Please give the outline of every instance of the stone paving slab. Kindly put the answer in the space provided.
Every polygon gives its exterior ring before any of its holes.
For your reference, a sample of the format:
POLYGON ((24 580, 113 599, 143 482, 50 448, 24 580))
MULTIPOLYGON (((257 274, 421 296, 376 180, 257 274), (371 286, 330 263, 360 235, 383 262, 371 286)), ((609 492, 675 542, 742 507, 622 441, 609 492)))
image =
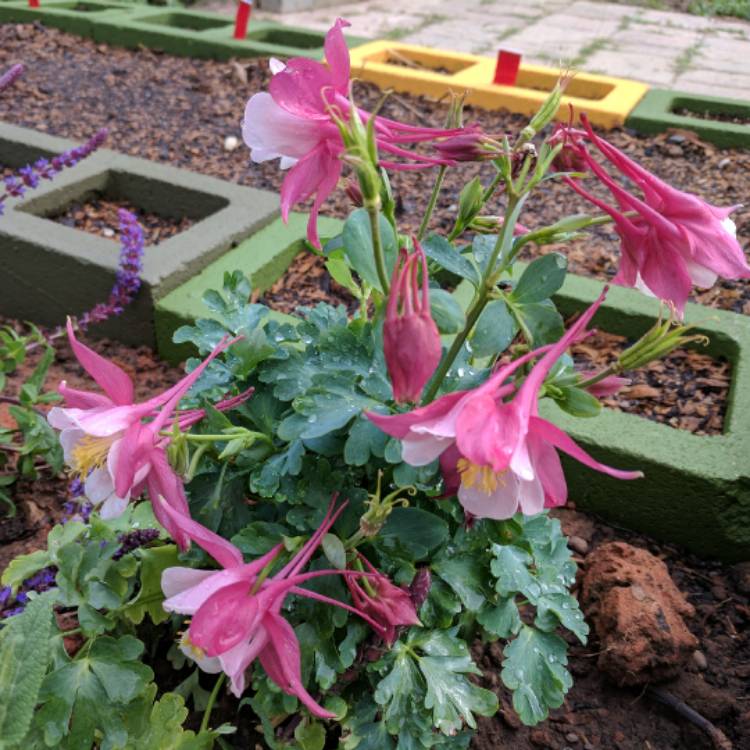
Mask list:
MULTIPOLYGON (((656 86, 666 86, 695 93, 711 93, 741 99, 750 99, 750 22, 718 17, 712 18, 626 5, 588 0, 533 0, 520 4, 499 0, 454 0, 449 5, 442 0, 414 0, 405 7, 395 7, 385 0, 359 0, 316 10, 278 15, 256 10, 256 19, 273 19, 310 28, 327 29, 338 15, 352 22, 351 34, 375 39, 386 38, 427 46, 491 56, 501 46, 520 50, 528 63, 571 66, 580 70, 614 76, 629 76, 656 86), (707 79, 704 70, 720 71, 721 75, 707 79)), ((233 14, 234 4, 228 0, 207 0, 213 9, 233 14)))

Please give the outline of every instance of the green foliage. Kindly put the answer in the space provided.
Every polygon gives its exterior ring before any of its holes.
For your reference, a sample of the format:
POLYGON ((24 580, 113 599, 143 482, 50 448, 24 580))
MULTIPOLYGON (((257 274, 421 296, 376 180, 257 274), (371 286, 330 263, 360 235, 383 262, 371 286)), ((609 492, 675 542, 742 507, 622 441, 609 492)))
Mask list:
POLYGON ((48 594, 31 600, 23 613, 13 618, 9 624, 0 631, 0 697, 0 749, 5 750, 19 745, 29 730, 48 664, 52 629, 52 599, 48 594))
POLYGON ((20 385, 17 397, 5 396, 11 404, 8 411, 16 424, 11 428, 0 428, 0 469, 8 468, 12 470, 0 474, 0 502, 6 506, 10 515, 15 515, 12 487, 19 477, 35 479, 39 476, 37 468, 40 464, 46 464, 54 474, 62 469, 63 455, 56 433, 51 429, 42 413, 36 409, 37 405, 56 401, 60 397, 54 393, 44 393, 43 386, 50 366, 54 358, 54 351, 46 342, 36 327, 32 326, 29 334, 21 335, 8 325, 0 329, 0 396, 5 392, 7 375, 15 372, 26 360, 29 348, 33 346, 43 346, 43 352, 34 370, 20 385))

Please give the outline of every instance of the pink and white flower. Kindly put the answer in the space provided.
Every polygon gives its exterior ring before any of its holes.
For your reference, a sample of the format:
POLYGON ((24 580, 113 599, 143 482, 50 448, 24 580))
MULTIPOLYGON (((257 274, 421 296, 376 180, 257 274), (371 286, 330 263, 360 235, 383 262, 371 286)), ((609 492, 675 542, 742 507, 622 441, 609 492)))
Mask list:
POLYGON ((285 600, 291 593, 343 608, 360 616, 376 629, 380 626, 365 612, 300 586, 306 581, 319 576, 336 575, 361 577, 369 574, 356 571, 325 570, 303 573, 303 569, 346 505, 334 510, 334 498, 321 526, 286 565, 273 575, 267 575, 267 568, 272 565, 283 549, 281 543, 252 563, 244 563, 241 552, 229 542, 187 517, 179 514, 165 504, 164 509, 191 539, 197 543, 223 567, 221 571, 174 567, 166 569, 162 576, 162 588, 166 597, 163 605, 166 610, 193 616, 181 643, 182 650, 204 670, 210 672, 224 671, 230 678, 232 692, 239 698, 246 686, 245 672, 257 657, 270 678, 286 693, 297 697, 314 716, 333 719, 334 714, 321 707, 303 686, 301 675, 299 643, 293 628, 281 614, 285 600))
POLYGON ((613 282, 626 286, 633 287, 670 303, 682 315, 693 285, 705 288, 711 287, 719 277, 730 279, 750 278, 750 267, 736 236, 735 226, 729 216, 738 206, 722 208, 711 205, 697 196, 677 190, 656 177, 595 133, 583 114, 584 131, 563 128, 566 148, 575 150, 579 159, 610 191, 618 206, 612 206, 587 191, 579 180, 566 177, 566 182, 577 192, 612 217, 622 241, 621 265, 613 282), (611 166, 641 191, 642 198, 635 196, 614 179, 586 148, 585 141, 592 143, 611 166))
MULTIPOLYGON (((244 141, 251 151, 252 161, 259 162, 280 158, 281 169, 291 168, 284 180, 281 192, 282 216, 286 222, 292 206, 315 196, 309 219, 307 237, 314 246, 321 247, 317 231, 317 217, 322 204, 335 188, 341 175, 344 146, 339 129, 332 117, 332 107, 341 116, 346 117, 352 108, 349 100, 350 58, 342 30, 350 24, 339 18, 326 35, 324 46, 327 65, 305 58, 293 58, 285 65, 275 60, 271 62, 272 78, 268 91, 253 95, 247 103, 242 128, 244 141)), ((416 169, 454 162, 450 159, 415 154, 401 146, 466 133, 466 129, 441 130, 407 125, 376 116, 374 124, 378 148, 383 152, 406 159, 410 162, 380 162, 384 166, 394 169, 416 169)), ((368 120, 373 116, 360 110, 360 118, 368 120)))
POLYGON ((482 385, 472 390, 449 393, 428 405, 403 414, 385 415, 368 412, 367 417, 388 434, 402 440, 402 459, 414 466, 425 465, 440 457, 447 488, 455 489, 464 508, 475 516, 499 519, 509 518, 519 511, 527 515, 539 513, 543 508, 565 504, 567 497, 567 487, 557 450, 562 450, 587 466, 620 479, 633 479, 642 476, 640 472, 621 471, 600 463, 584 451, 563 431, 538 415, 538 397, 545 378, 554 364, 572 342, 581 337, 586 327, 605 297, 606 291, 579 319, 556 344, 538 349, 500 368, 482 385), (520 367, 544 353, 518 389, 508 380, 520 367))
MULTIPOLYGON (((200 376, 210 362, 233 342, 225 340, 221 342, 200 365, 174 386, 161 394, 141 403, 135 403, 133 381, 122 369, 77 340, 72 324, 68 320, 68 336, 71 347, 81 365, 105 393, 72 389, 63 380, 58 389, 65 401, 65 406, 52 408, 48 415, 49 425, 61 431, 60 438, 66 462, 75 474, 84 481, 84 492, 90 501, 101 506, 100 513, 104 519, 121 515, 131 497, 137 497, 146 487, 153 502, 160 495, 181 512, 189 513, 182 483, 170 466, 165 451, 169 438, 159 434, 175 417, 181 429, 187 429, 203 417, 203 410, 177 411, 179 401, 200 376)), ((154 502, 156 516, 184 549, 186 541, 154 502)), ((222 408, 230 408, 249 396, 249 392, 216 405, 222 408)))

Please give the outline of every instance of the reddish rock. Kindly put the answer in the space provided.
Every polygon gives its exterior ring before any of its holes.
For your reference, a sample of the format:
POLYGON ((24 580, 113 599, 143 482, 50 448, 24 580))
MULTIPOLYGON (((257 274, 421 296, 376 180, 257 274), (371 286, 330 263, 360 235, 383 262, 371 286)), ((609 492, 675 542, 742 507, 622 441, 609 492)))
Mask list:
POLYGON ((599 667, 620 685, 638 685, 674 677, 696 649, 699 642, 688 629, 684 619, 694 616, 694 609, 674 584, 664 563, 647 551, 622 542, 614 542, 600 545, 588 555, 581 590, 581 604, 600 642, 599 667))

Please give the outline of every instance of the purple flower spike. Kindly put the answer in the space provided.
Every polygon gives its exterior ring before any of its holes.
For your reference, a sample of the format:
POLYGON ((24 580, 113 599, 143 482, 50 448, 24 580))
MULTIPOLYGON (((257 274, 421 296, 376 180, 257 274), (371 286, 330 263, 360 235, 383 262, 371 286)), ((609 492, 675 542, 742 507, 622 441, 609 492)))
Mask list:
POLYGON ((2 75, 0 75, 0 91, 14 84, 17 79, 21 76, 25 69, 23 63, 14 65, 2 75))
POLYGON ((78 321, 78 329, 85 330, 92 323, 102 322, 110 317, 119 315, 134 298, 141 286, 142 258, 145 244, 143 232, 135 216, 126 210, 120 209, 119 213, 121 248, 119 260, 119 268, 116 276, 116 280, 107 302, 97 304, 93 309, 82 315, 78 321))

